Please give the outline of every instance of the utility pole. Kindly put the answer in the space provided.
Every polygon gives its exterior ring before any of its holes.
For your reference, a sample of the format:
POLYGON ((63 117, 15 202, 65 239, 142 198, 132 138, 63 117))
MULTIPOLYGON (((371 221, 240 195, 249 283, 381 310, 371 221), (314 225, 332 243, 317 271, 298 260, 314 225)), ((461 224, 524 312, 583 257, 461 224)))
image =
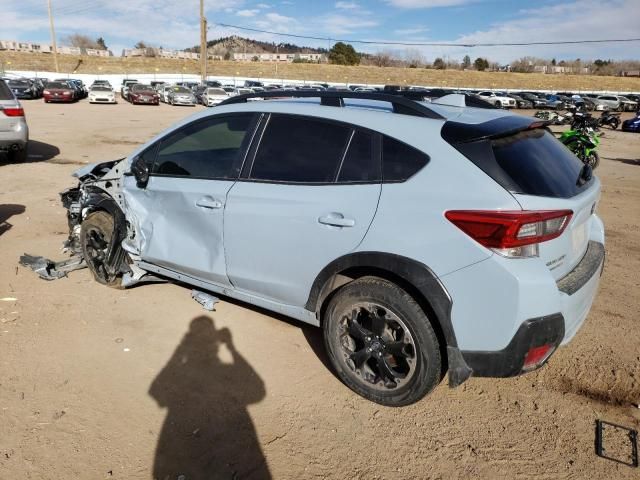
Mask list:
POLYGON ((206 73, 207 67, 207 35, 206 31, 207 27, 207 22, 204 16, 204 0, 200 0, 200 18, 201 38, 200 53, 201 59, 201 83, 204 84, 206 80, 207 72, 206 73))
POLYGON ((56 73, 60 72, 59 71, 58 61, 57 54, 57 48, 55 32, 53 16, 52 13, 51 0, 47 0, 48 12, 50 23, 51 38, 53 51, 54 64, 56 73))

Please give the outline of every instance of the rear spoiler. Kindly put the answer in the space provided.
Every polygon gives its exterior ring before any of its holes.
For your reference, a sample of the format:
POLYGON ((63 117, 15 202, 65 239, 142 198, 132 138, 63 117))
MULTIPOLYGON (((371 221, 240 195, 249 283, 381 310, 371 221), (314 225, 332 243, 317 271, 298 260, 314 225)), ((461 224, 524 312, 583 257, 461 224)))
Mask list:
POLYGON ((486 139, 502 137, 512 135, 525 130, 547 127, 551 122, 518 115, 508 115, 491 120, 486 122, 475 124, 462 123, 453 121, 447 121, 443 126, 441 133, 444 140, 451 144, 464 143, 486 139))

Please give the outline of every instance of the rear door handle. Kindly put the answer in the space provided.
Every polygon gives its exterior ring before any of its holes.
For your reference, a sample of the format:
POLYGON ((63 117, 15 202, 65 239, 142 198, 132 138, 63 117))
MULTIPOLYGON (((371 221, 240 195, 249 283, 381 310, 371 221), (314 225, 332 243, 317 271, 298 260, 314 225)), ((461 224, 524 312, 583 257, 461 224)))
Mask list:
POLYGON ((213 198, 209 196, 205 196, 196 201, 196 206, 197 206, 210 209, 219 209, 223 207, 223 203, 219 200, 213 198))
POLYGON ((350 218, 345 218, 343 214, 335 212, 332 212, 326 215, 325 215, 318 218, 318 222, 322 224, 327 225, 341 227, 351 227, 355 226, 355 220, 350 218))

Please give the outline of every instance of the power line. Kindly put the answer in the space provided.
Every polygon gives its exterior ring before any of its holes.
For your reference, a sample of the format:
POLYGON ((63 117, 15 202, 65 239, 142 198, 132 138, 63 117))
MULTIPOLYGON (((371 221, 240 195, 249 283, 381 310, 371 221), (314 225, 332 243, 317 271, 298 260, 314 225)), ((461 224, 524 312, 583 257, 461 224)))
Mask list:
POLYGON ((463 47, 467 48, 480 47, 520 46, 558 45, 581 44, 608 43, 635 42, 640 41, 640 38, 616 39, 580 40, 564 41, 517 42, 507 43, 460 43, 438 42, 402 42, 380 41, 339 39, 329 37, 309 36, 278 32, 228 24, 222 23, 216 23, 217 26, 237 29, 247 31, 311 40, 344 42, 349 43, 379 45, 402 46, 430 46, 463 47))

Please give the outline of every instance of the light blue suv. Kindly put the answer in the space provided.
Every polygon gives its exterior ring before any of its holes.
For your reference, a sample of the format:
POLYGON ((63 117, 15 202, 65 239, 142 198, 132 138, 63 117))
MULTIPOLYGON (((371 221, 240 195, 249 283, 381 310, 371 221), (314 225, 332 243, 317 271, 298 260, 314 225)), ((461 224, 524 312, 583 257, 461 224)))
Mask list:
POLYGON ((541 367, 559 346, 568 342, 582 325, 595 297, 604 260, 604 227, 596 212, 601 182, 547 130, 542 122, 496 109, 471 106, 473 98, 455 94, 428 103, 382 93, 301 92, 260 92, 260 98, 287 97, 279 100, 247 102, 253 95, 238 96, 169 128, 122 160, 95 165, 78 172, 80 185, 62 193, 71 229, 68 245, 86 260, 97 281, 112 286, 127 286, 157 277, 173 279, 277 312, 323 328, 327 351, 338 377, 358 394, 384 405, 400 406, 415 402, 434 389, 448 370, 450 386, 458 386, 471 376, 509 377, 541 367))

